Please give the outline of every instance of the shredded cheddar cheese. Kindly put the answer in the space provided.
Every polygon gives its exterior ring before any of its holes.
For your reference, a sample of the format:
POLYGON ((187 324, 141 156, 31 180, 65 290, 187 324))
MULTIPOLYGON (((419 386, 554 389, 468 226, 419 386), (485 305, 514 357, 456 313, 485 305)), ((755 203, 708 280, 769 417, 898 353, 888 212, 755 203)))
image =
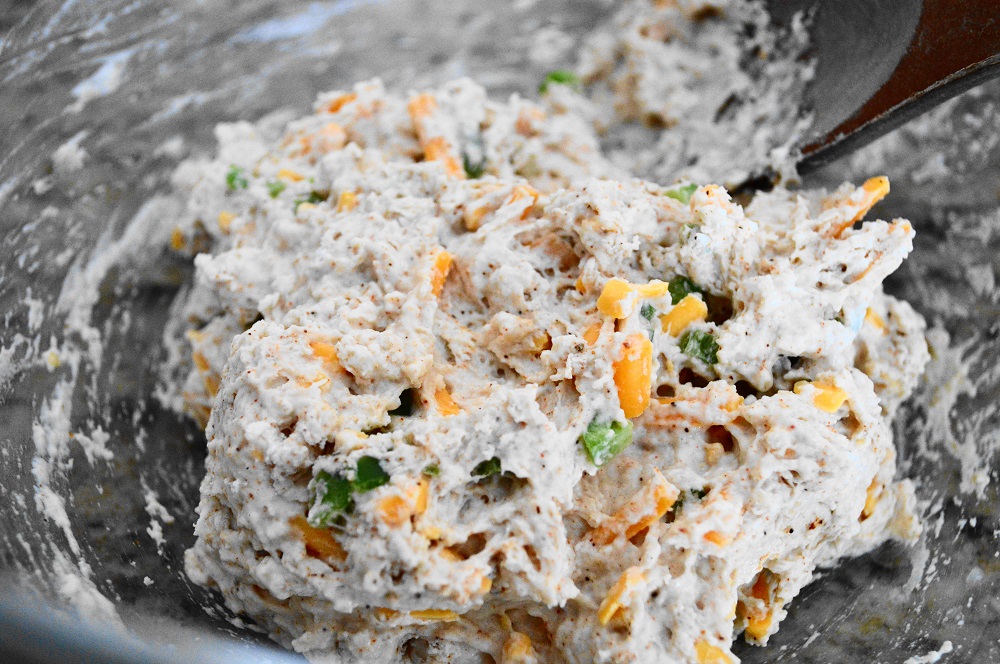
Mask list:
POLYGON ((723 547, 730 543, 730 538, 715 530, 710 530, 703 535, 705 540, 714 544, 720 547, 723 547))
POLYGON ((354 209, 357 204, 357 196, 354 192, 344 191, 339 195, 336 209, 338 213, 346 212, 354 209))
POLYGON ((510 202, 515 202, 527 198, 531 198, 533 202, 538 199, 539 195, 540 195, 538 191, 532 187, 525 185, 518 185, 513 188, 512 193, 510 198, 510 202))
MULTIPOLYGON (((664 516, 671 509, 675 502, 675 495, 671 495, 666 486, 662 484, 657 484, 654 489, 653 500, 653 511, 646 516, 628 526, 625 533, 625 538, 630 539, 640 532, 654 523, 664 516)), ((660 471, 656 471, 658 475, 660 471)))
POLYGON ((193 363, 198 370, 202 372, 206 372, 210 370, 210 365, 204 354, 198 351, 194 351, 192 354, 192 359, 193 363))
POLYGON ((448 251, 440 251, 435 258, 431 276, 432 293, 436 297, 440 296, 442 290, 446 279, 453 263, 453 257, 448 251))
POLYGON ((890 192, 890 184, 888 178, 884 176, 879 176, 868 179, 862 186, 864 193, 862 208, 856 214, 852 220, 852 223, 860 220, 872 207, 883 199, 890 192))
POLYGON ((384 622, 392 619, 399 615, 398 611, 392 609, 381 607, 377 607, 373 609, 373 613, 376 619, 384 622))
POLYGON ((635 302, 639 298, 661 298, 669 292, 669 283, 655 280, 643 285, 632 284, 625 280, 615 277, 608 281, 602 291, 597 303, 598 310, 604 315, 616 319, 626 318, 632 312, 635 302))
POLYGON ((310 348, 315 356, 327 363, 339 367, 339 362, 335 345, 325 341, 316 340, 309 343, 310 348))
POLYGON ((868 179, 861 188, 846 199, 832 199, 825 204, 829 207, 842 208, 848 215, 852 209, 854 213, 832 225, 827 232, 828 236, 838 238, 848 229, 863 218, 871 208, 885 197, 890 192, 890 184, 888 178, 881 176, 868 179))
POLYGON ((678 489, 668 482, 657 468, 653 468, 651 480, 614 513, 608 521, 592 531, 590 538, 595 544, 602 545, 610 544, 621 534, 630 539, 665 515, 673 506, 679 494, 678 489))
POLYGON ((881 483, 874 479, 866 490, 866 499, 859 520, 864 520, 868 518, 873 514, 881 493, 882 487, 881 483))
POLYGON ((438 622, 453 622, 459 620, 459 614, 452 610, 434 609, 426 609, 424 610, 416 610, 408 612, 410 616, 419 620, 438 622))
POLYGON ((330 530, 317 528, 310 525, 304 516, 299 515, 291 518, 289 523, 293 529, 297 531, 305 546, 308 554, 325 561, 342 562, 347 559, 347 553, 336 540, 330 530))
POLYGON ((690 294, 685 297, 667 313, 660 316, 661 327, 663 331, 674 337, 679 336, 691 323, 703 321, 707 318, 708 310, 706 305, 699 295, 690 294))
POLYGON ((437 107, 437 102, 433 95, 429 93, 423 93, 415 96, 408 102, 407 107, 411 118, 418 119, 423 118, 431 114, 437 107))
POLYGON ((711 644, 703 639, 699 639, 694 646, 698 664, 731 664, 732 660, 731 656, 725 651, 717 646, 711 644))
POLYGON ((836 412, 843 404, 846 400, 848 395, 844 390, 834 385, 818 381, 810 383, 807 381, 799 381, 793 387, 794 392, 801 395, 809 384, 815 389, 813 402, 816 407, 825 412, 832 413, 836 412))
POLYGON ((178 228, 174 228, 171 234, 171 247, 175 250, 180 250, 185 247, 186 241, 183 232, 178 228))
POLYGON ((888 326, 883 318, 870 307, 866 311, 864 321, 879 330, 883 335, 888 333, 888 326))
POLYGON ((463 222, 466 229, 470 231, 478 230, 484 217, 490 212, 490 208, 484 205, 479 205, 467 209, 463 215, 463 222))
POLYGON ((447 388, 443 387, 435 391, 434 396, 438 411, 446 417, 456 415, 460 413, 461 409, 455 401, 447 388))
POLYGON ((593 346, 599 339, 602 327, 602 323, 598 322, 588 327, 583 333, 583 337, 587 344, 593 346))
POLYGON ((346 105, 357 100, 357 93, 348 93, 339 96, 329 102, 326 108, 327 112, 332 114, 338 112, 346 105))
POLYGON ((598 618, 601 625, 606 625, 621 607, 625 594, 645 580, 645 575, 640 567, 630 567, 623 573, 602 602, 598 610, 598 618))
POLYGON ((390 495, 379 500, 377 508, 381 519, 387 525, 391 527, 399 527, 408 521, 413 512, 413 506, 403 498, 397 495, 390 495))
POLYGON ((752 615, 748 617, 745 632, 747 636, 756 640, 760 640, 767 636, 773 621, 773 615, 769 612, 765 616, 759 617, 752 615))
POLYGON ((629 314, 624 309, 622 302, 625 298, 633 294, 634 290, 631 284, 624 280, 617 278, 612 278, 607 282, 598 299, 597 304, 598 310, 606 316, 617 319, 624 318, 629 314))
POLYGON ((336 123, 327 123, 319 132, 317 139, 319 149, 324 152, 333 151, 341 149, 347 144, 347 136, 345 131, 342 126, 336 123))
POLYGON ((280 169, 277 174, 277 178, 287 180, 293 182, 298 182, 303 180, 304 176, 298 172, 288 169, 280 169))
POLYGON ((423 477, 418 481, 417 488, 417 493, 414 505, 414 513, 418 515, 423 514, 427 509, 429 493, 429 478, 423 477))
POLYGON ((626 418, 633 418, 642 414, 649 405, 651 396, 652 344, 646 334, 637 333, 628 336, 623 344, 621 358, 613 363, 614 381, 618 391, 620 405, 626 418))
POLYGON ((463 167, 452 153, 452 149, 444 138, 439 136, 426 139, 423 143, 425 158, 428 161, 433 162, 437 161, 443 164, 446 172, 449 176, 457 178, 464 178, 465 174, 463 167))
POLYGON ((504 644, 502 654, 502 660, 504 664, 522 664, 537 656, 530 638, 524 634, 515 631, 510 634, 504 644))
POLYGON ((228 234, 230 231, 232 222, 237 216, 231 212, 223 211, 218 214, 217 222, 220 229, 223 233, 228 234))

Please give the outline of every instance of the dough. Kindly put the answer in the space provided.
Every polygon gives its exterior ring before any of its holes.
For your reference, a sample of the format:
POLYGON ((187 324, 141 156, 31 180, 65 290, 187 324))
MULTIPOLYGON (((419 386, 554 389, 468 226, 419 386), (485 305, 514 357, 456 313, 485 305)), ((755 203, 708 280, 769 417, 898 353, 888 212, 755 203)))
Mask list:
POLYGON ((881 283, 911 251, 913 230, 906 220, 858 222, 889 187, 882 177, 831 192, 774 190, 742 208, 718 185, 682 182, 668 187, 629 178, 602 157, 590 125, 556 102, 488 101, 482 88, 465 79, 434 91, 395 96, 375 81, 319 97, 314 114, 279 127, 275 121, 220 126, 218 157, 183 164, 174 181, 187 206, 172 240, 176 249, 196 253, 197 280, 183 312, 193 353, 184 398, 191 414, 207 423, 208 451, 195 543, 185 562, 191 580, 218 590, 232 610, 316 662, 736 662, 729 649, 735 634, 764 645, 816 568, 871 549, 888 538, 915 538, 912 484, 897 480, 889 416, 914 385, 928 358, 920 316, 882 292, 881 283))
POLYGON ((763 2, 748 0, 623 0, 612 20, 587 38, 577 69, 590 86, 588 91, 611 135, 606 153, 618 163, 627 164, 630 171, 660 183, 680 177, 732 186, 769 170, 795 177, 794 150, 808 130, 812 118, 801 110, 804 91, 814 72, 808 57, 809 35, 800 19, 779 30, 773 25, 763 2))

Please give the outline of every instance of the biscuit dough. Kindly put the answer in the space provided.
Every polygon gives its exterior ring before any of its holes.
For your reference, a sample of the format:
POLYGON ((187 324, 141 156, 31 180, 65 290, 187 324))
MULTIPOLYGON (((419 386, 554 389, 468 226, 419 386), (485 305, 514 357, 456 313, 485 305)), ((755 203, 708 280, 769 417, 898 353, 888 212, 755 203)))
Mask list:
POLYGON ((890 415, 913 388, 928 358, 922 319, 907 305, 883 293, 881 283, 911 251, 913 230, 906 220, 859 222, 889 188, 883 177, 828 192, 774 190, 741 207, 718 185, 684 182, 668 187, 628 178, 602 157, 592 127, 553 100, 492 102, 476 84, 463 79, 437 90, 397 97, 374 81, 319 97, 314 113, 277 131, 272 123, 222 125, 217 157, 187 162, 176 171, 175 184, 187 207, 173 237, 174 248, 195 254, 197 280, 183 310, 192 352, 183 398, 190 413, 207 425, 208 454, 196 535, 185 565, 193 581, 219 590, 230 609, 316 662, 736 662, 729 648, 736 635, 764 645, 817 568, 870 550, 888 538, 913 539, 919 532, 911 483, 896 480, 890 415))

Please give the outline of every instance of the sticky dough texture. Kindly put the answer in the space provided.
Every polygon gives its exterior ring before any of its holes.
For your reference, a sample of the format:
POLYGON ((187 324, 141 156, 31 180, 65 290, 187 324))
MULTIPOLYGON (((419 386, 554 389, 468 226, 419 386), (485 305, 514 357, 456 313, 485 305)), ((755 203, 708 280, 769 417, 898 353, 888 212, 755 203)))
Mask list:
POLYGON ((624 0, 610 22, 588 37, 577 67, 596 92, 591 93, 601 108, 624 121, 653 129, 648 133, 609 123, 624 143, 614 154, 615 159, 630 165, 631 170, 655 181, 668 182, 678 177, 734 185, 771 167, 793 174, 792 150, 809 128, 811 119, 800 111, 804 90, 814 72, 808 61, 809 34, 800 20, 776 30, 763 3, 749 0, 624 0))
POLYGON ((744 210, 719 186, 702 186, 683 204, 657 185, 624 178, 598 154, 595 136, 576 116, 516 99, 496 104, 468 80, 428 93, 393 97, 375 81, 319 97, 314 114, 277 131, 269 123, 220 126, 218 157, 182 165, 174 182, 187 203, 174 246, 210 250, 196 257, 197 280, 185 307, 193 356, 184 396, 191 415, 207 419, 208 454, 195 542, 185 561, 191 580, 219 590, 232 610, 251 619, 280 643, 325 662, 476 661, 485 652, 499 662, 697 661, 699 648, 716 647, 727 658, 732 638, 754 620, 752 642, 764 643, 816 568, 869 550, 886 539, 915 537, 912 485, 896 481, 888 412, 911 391, 927 357, 919 315, 882 292, 881 283, 911 251, 912 229, 906 221, 875 221, 834 233, 867 207, 862 188, 761 194, 744 210), (673 309, 669 293, 644 300, 657 314, 648 321, 636 300, 618 322, 597 311, 598 295, 613 276, 640 284, 685 275, 733 311, 689 326, 714 335, 720 348, 715 366, 688 356, 658 322, 673 309), (635 443, 598 469, 577 441, 591 421, 624 420, 613 373, 626 336, 652 336, 655 399, 635 424, 635 443), (313 500, 309 482, 321 471, 351 477, 361 456, 374 456, 391 478, 386 486, 354 495, 355 509, 332 534, 332 548, 320 549, 300 526, 313 500), (817 382, 843 389, 847 401, 832 414, 816 407, 817 382), (486 152, 486 173, 473 180, 454 168, 478 149, 486 152), (245 168, 249 186, 228 191, 224 176, 231 163, 245 168), (412 416, 390 415, 407 389, 418 395, 412 416), (472 470, 496 456, 504 473, 481 479, 472 470), (268 186, 283 168, 297 175, 273 198, 268 186), (454 260, 437 295, 442 250, 454 260), (674 503, 667 513, 647 518, 658 498, 674 503), (869 308, 887 324, 873 332, 869 308), (294 206, 315 190, 317 202, 294 206))

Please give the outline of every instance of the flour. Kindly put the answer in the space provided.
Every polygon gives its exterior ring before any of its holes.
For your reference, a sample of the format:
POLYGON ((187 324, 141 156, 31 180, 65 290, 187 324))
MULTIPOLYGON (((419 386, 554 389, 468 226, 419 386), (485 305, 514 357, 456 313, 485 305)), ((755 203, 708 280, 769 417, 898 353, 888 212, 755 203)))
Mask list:
POLYGON ((952 346, 946 331, 938 326, 927 331, 932 360, 928 365, 925 381, 927 398, 919 397, 927 409, 927 423, 917 440, 919 453, 931 459, 937 458, 944 450, 960 463, 961 480, 960 490, 983 498, 990 481, 990 462, 1000 446, 1000 431, 979 428, 976 423, 983 422, 995 414, 995 406, 989 405, 977 412, 973 421, 963 426, 961 435, 956 435, 956 424, 953 417, 959 399, 977 397, 977 383, 970 379, 969 370, 983 355, 984 351, 971 339, 958 346, 952 346))
POLYGON ((104 629, 110 628, 123 634, 126 630, 113 603, 100 592, 92 580, 93 571, 82 560, 77 564, 71 563, 64 554, 57 549, 52 549, 53 582, 57 593, 81 620, 104 629))
POLYGON ((45 316, 46 304, 43 300, 32 297, 30 288, 28 288, 23 302, 28 309, 28 331, 33 334, 37 332, 43 323, 45 316))
POLYGON ((30 350, 32 343, 28 338, 20 334, 15 334, 10 344, 5 347, 0 345, 0 392, 5 392, 12 379, 25 365, 30 363, 23 358, 31 356, 30 350))
POLYGON ((959 444, 952 431, 951 416, 959 396, 973 394, 975 389, 968 375, 968 364, 963 361, 963 356, 972 344, 966 341, 966 347, 951 347, 949 335, 943 328, 935 327, 928 331, 927 336, 932 359, 927 368, 927 384, 931 386, 931 395, 928 405, 930 409, 927 436, 921 439, 921 452, 932 457, 938 453, 937 447, 932 445, 931 441, 939 440, 945 442, 945 449, 958 450, 959 444))
POLYGON ((107 448, 107 443, 110 439, 110 434, 98 426, 89 435, 81 433, 70 434, 70 436, 82 449, 89 463, 93 465, 97 459, 109 461, 114 458, 111 450, 107 448))
POLYGON ((75 385, 73 379, 63 379, 56 386, 51 396, 42 403, 37 420, 32 431, 33 440, 37 457, 57 464, 66 462, 69 453, 70 423, 72 396, 75 385))
POLYGON ((945 640, 938 649, 921 656, 916 656, 908 658, 904 664, 933 664, 940 661, 944 655, 951 653, 954 650, 952 642, 945 640))
POLYGON ((988 264, 978 264, 965 266, 965 272, 970 285, 978 295, 989 297, 995 301, 1000 297, 1000 292, 996 287, 995 275, 992 266, 988 264))
POLYGON ((174 136, 167 139, 154 149, 154 155, 179 159, 184 153, 186 149, 186 144, 183 136, 174 136))
POLYGON ((573 36, 555 27, 541 27, 535 33, 530 55, 532 62, 554 68, 558 68, 567 58, 576 41, 573 36))
POLYGON ((146 531, 156 545, 158 552, 162 555, 166 542, 162 524, 173 524, 175 519, 163 505, 159 502, 156 492, 149 488, 145 481, 141 481, 143 486, 146 511, 150 518, 150 524, 146 531))
MULTIPOLYGON (((149 242, 162 242, 162 236, 154 232, 159 219, 155 214, 139 214, 119 237, 110 223, 93 252, 87 255, 70 246, 54 257, 54 263, 64 266, 73 260, 53 306, 44 306, 28 291, 22 305, 27 309, 28 331, 39 331, 47 318, 60 317, 59 336, 49 336, 47 349, 42 350, 40 336, 13 335, 12 343, 0 350, 0 387, 4 387, 15 374, 32 366, 43 366, 53 377, 52 393, 42 399, 31 429, 34 457, 31 461, 35 510, 62 532, 68 553, 51 541, 51 553, 43 553, 27 546, 29 557, 53 560, 55 589, 62 598, 88 617, 120 624, 111 601, 103 597, 92 580, 92 570, 85 561, 83 548, 77 538, 69 515, 64 488, 66 476, 73 468, 72 449, 79 449, 89 465, 113 460, 110 432, 94 422, 81 431, 71 431, 74 392, 81 388, 81 376, 88 372, 95 373, 101 368, 104 350, 101 332, 92 322, 93 310, 100 297, 100 287, 111 269, 126 260, 141 254, 149 242)), ((80 144, 88 134, 84 130, 58 148, 53 155, 53 166, 59 177, 69 177, 85 166, 87 156, 80 144)), ((153 498, 148 507, 167 524, 174 519, 153 498)), ((50 206, 42 214, 38 224, 60 213, 50 206)), ((156 533, 159 521, 149 527, 156 533)))
POLYGON ((72 91, 77 100, 66 108, 67 112, 78 113, 91 101, 110 94, 116 90, 121 83, 124 70, 132 54, 132 50, 123 50, 100 59, 100 67, 88 78, 83 80, 74 87, 72 91))
POLYGON ((82 169, 87 156, 86 152, 80 145, 83 140, 87 137, 89 132, 85 130, 79 132, 58 148, 53 154, 53 167, 56 173, 61 177, 67 177, 82 169))
POLYGON ((53 489, 50 484, 52 474, 50 465, 45 460, 37 459, 32 462, 32 472, 36 482, 35 495, 35 507, 44 518, 51 521, 63 531, 71 551, 78 557, 81 553, 80 546, 72 530, 72 524, 67 513, 64 498, 53 489))

